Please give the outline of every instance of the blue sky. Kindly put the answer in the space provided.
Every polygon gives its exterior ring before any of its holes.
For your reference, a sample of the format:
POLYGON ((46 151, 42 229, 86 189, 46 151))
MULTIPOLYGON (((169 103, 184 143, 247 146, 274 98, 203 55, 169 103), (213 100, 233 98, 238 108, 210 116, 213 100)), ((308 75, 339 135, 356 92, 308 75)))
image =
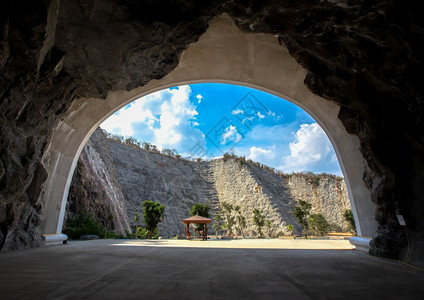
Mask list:
POLYGON ((99 126, 111 133, 138 138, 141 142, 145 141, 156 145, 160 148, 176 149, 181 156, 209 158, 220 157, 223 153, 232 151, 236 154, 273 167, 286 173, 311 171, 317 173, 325 172, 341 176, 341 170, 331 144, 323 131, 313 119, 299 107, 278 97, 250 88, 226 84, 207 83, 203 84, 194 84, 162 90, 143 97, 122 108, 99 126))

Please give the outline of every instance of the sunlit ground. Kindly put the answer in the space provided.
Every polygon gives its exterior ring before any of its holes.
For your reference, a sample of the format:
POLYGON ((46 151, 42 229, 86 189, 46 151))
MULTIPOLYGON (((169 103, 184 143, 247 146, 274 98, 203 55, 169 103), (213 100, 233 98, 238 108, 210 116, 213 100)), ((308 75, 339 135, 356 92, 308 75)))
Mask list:
POLYGON ((294 239, 245 239, 223 240, 217 240, 211 239, 207 241, 193 240, 161 239, 163 240, 105 240, 106 243, 110 243, 110 246, 129 247, 172 247, 207 248, 226 248, 249 249, 330 249, 334 250, 337 249, 354 249, 354 246, 350 244, 348 240, 316 240, 294 239))

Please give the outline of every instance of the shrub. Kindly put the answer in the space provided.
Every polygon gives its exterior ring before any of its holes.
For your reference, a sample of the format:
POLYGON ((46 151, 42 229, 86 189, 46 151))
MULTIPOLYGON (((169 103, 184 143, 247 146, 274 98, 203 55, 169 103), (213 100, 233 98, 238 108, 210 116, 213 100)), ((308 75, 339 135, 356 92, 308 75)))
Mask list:
POLYGON ((106 232, 105 233, 105 238, 108 239, 112 239, 119 238, 114 231, 108 231, 106 232))
POLYGON ((173 151, 173 150, 167 148, 163 148, 161 152, 161 153, 169 156, 172 157, 175 155, 173 151))
POLYGON ((313 214, 309 216, 309 224, 311 228, 315 233, 317 235, 322 235, 320 236, 327 234, 330 228, 330 224, 328 222, 322 214, 313 214))
POLYGON ((290 237, 291 236, 294 229, 293 225, 289 224, 288 223, 287 228, 290 233, 290 237))
POLYGON ((221 209, 223 213, 225 218, 225 223, 221 226, 224 226, 222 228, 223 230, 227 230, 227 234, 231 236, 233 233, 233 227, 234 227, 236 223, 235 218, 232 213, 234 209, 233 205, 229 203, 225 202, 221 202, 221 209))
POLYGON ((258 229, 259 237, 263 237, 262 229, 265 225, 265 217, 262 210, 259 210, 255 208, 253 211, 253 221, 257 228, 258 229))
POLYGON ((101 226, 99 222, 94 219, 90 214, 81 211, 74 217, 68 219, 66 223, 66 228, 62 231, 71 239, 78 239, 82 236, 87 235, 97 235, 100 237, 104 236, 105 229, 101 226))
POLYGON ((236 221, 237 219, 238 229, 241 233, 243 237, 245 237, 244 230, 247 227, 246 220, 245 216, 242 215, 240 208, 240 206, 235 206, 235 212, 237 212, 236 221))
POLYGON ((222 218, 220 214, 217 214, 215 217, 215 221, 213 225, 213 229, 215 230, 216 234, 217 237, 218 235, 218 231, 221 226, 221 222, 222 218))
POLYGON ((124 143, 128 145, 140 146, 140 143, 136 138, 132 137, 127 137, 126 139, 125 137, 124 143))
POLYGON ((136 233, 135 236, 137 238, 147 238, 149 233, 147 229, 141 227, 137 227, 136 233))
POLYGON ((356 227, 354 218, 352 210, 345 210, 344 214, 344 218, 345 220, 348 224, 350 230, 356 234, 356 227))
POLYGON ((268 220, 266 224, 268 229, 268 235, 271 239, 272 235, 272 221, 268 220))

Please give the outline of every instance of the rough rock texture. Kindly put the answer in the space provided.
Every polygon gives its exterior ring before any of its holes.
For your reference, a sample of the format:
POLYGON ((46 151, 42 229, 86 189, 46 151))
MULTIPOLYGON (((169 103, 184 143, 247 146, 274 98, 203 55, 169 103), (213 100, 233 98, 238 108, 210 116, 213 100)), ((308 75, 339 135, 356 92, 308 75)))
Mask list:
POLYGON ((44 206, 39 197, 43 183, 47 177, 46 171, 48 159, 41 161, 54 128, 75 97, 80 96, 105 96, 110 90, 130 89, 167 74, 177 65, 179 56, 189 43, 193 42, 206 30, 208 22, 215 14, 217 7, 213 1, 193 3, 182 1, 169 4, 145 2, 96 0, 92 1, 7 0, 0 3, 0 211, 0 252, 43 245, 43 240, 36 228, 40 224, 39 215, 44 206))
POLYGON ((411 262, 424 262, 424 203, 423 194, 419 192, 424 184, 423 145, 424 86, 419 75, 423 69, 424 43, 424 17, 418 1, 358 1, 354 0, 316 1, 174 1, 170 2, 101 0, 88 1, 84 0, 7 0, 0 3, 0 247, 3 251, 40 245, 42 241, 36 230, 42 205, 39 201, 41 185, 46 178, 45 163, 42 158, 53 129, 76 95, 93 96, 106 95, 108 91, 134 87, 163 76, 175 67, 180 53, 206 29, 208 21, 217 13, 228 12, 243 31, 278 35, 281 43, 287 46, 293 57, 309 71, 304 83, 314 92, 341 105, 340 118, 348 131, 360 138, 365 167, 364 180, 372 193, 372 199, 377 205, 376 218, 379 224, 378 234, 373 239, 371 254, 398 259, 408 256, 411 262), (407 224, 406 228, 400 227, 395 215, 399 213, 403 215, 407 224))
POLYGON ((206 3, 194 1, 177 1, 165 4, 152 2, 99 0, 95 1, 64 1, 54 0, 60 3, 59 15, 56 29, 55 46, 66 57, 63 63, 63 68, 75 81, 78 95, 92 97, 106 96, 108 91, 124 89, 129 90, 145 84, 151 80, 161 78, 177 66, 179 56, 189 43, 195 42, 202 33, 207 29, 208 23, 215 11, 214 0, 206 3))
POLYGON ((243 30, 250 32, 271 33, 279 36, 280 43, 287 46, 292 56, 309 71, 304 82, 313 92, 325 98, 335 101, 341 105, 339 117, 349 133, 359 135, 365 167, 364 180, 371 192, 373 201, 377 204, 376 219, 380 225, 372 243, 371 254, 398 259, 406 256, 407 241, 404 228, 399 225, 395 214, 402 214, 405 218, 412 242, 411 252, 417 255, 424 250, 422 235, 415 234, 424 230, 423 196, 413 195, 412 191, 424 184, 422 175, 424 140, 423 104, 424 88, 418 77, 423 67, 424 31, 422 10, 418 9, 417 3, 394 1, 343 1, 287 1, 277 3, 273 1, 243 3, 239 2, 230 4, 229 13, 243 30))
POLYGON ((287 182, 293 196, 296 199, 304 200, 312 204, 313 208, 310 213, 320 213, 324 215, 329 223, 340 225, 340 230, 347 230, 348 226, 343 215, 345 210, 350 210, 351 207, 346 185, 343 180, 330 176, 324 176, 305 174, 299 174, 288 177, 287 182))
MULTIPOLYGON (((313 206, 313 212, 322 213, 330 223, 337 224, 341 230, 348 230, 342 215, 345 209, 351 209, 344 180, 337 181, 331 176, 322 174, 319 182, 311 183, 310 177, 300 174, 291 176, 287 179, 267 170, 248 164, 241 164, 233 159, 217 159, 210 161, 196 162, 173 158, 108 139, 101 130, 96 130, 84 148, 79 160, 78 167, 74 175, 68 200, 70 208, 77 206, 77 210, 88 211, 106 223, 107 215, 111 212, 115 214, 118 201, 118 208, 127 211, 114 220, 115 229, 128 228, 127 214, 133 230, 136 226, 134 219, 136 213, 142 214, 142 201, 153 200, 165 205, 165 214, 164 221, 158 225, 162 236, 184 235, 184 227, 181 221, 190 215, 190 209, 194 203, 206 203, 210 205, 212 218, 220 207, 221 201, 240 206, 241 214, 246 217, 247 228, 243 231, 247 235, 257 236, 257 230, 253 222, 253 208, 262 209, 267 220, 272 222, 272 235, 289 234, 287 224, 294 225, 294 234, 301 235, 301 228, 293 214, 293 208, 299 199, 309 201, 313 206)), ((141 217, 141 221, 138 225, 144 225, 141 217)), ((268 227, 264 232, 268 234, 268 227)))
POLYGON ((54 52, 40 60, 44 62, 39 68, 38 63, 46 32, 47 10, 46 4, 40 1, 17 2, 5 1, 0 4, 0 107, 0 232, 0 251, 6 251, 42 245, 43 241, 40 234, 36 229, 40 222, 39 215, 42 209, 42 205, 39 201, 41 185, 47 178, 47 174, 41 160, 51 133, 59 118, 66 110, 74 97, 75 86, 65 72, 54 72, 58 62, 57 56, 54 52))
POLYGON ((87 212, 94 216, 94 218, 101 221, 103 226, 108 229, 124 235, 126 231, 131 232, 127 215, 124 197, 118 181, 115 174, 115 170, 108 154, 108 145, 100 132, 96 131, 84 147, 79 159, 70 188, 67 206, 66 217, 72 217, 80 211, 87 212), (108 220, 109 213, 113 215, 112 221, 108 220))
MULTIPOLYGON (((291 192, 287 187, 285 180, 272 173, 250 165, 241 165, 233 159, 225 161, 222 159, 216 159, 209 162, 202 162, 202 168, 208 168, 212 185, 216 191, 220 203, 225 202, 232 204, 234 207, 239 205, 241 214, 245 217, 247 227, 243 231, 245 235, 252 236, 257 236, 258 232, 253 222, 253 208, 261 209, 266 217, 266 221, 271 221, 272 229, 264 229, 265 233, 277 236, 282 234, 286 235, 290 233, 287 228, 288 223, 294 226, 294 234, 301 235, 301 228, 297 221, 293 215, 293 207, 298 203, 293 198, 291 192), (270 177, 276 180, 270 191, 269 187, 270 177)), ((240 230, 235 233, 241 235, 240 230)))
POLYGON ((216 207, 217 199, 207 182, 202 178, 202 174, 197 171, 194 164, 168 157, 160 154, 147 152, 137 147, 129 146, 118 142, 109 140, 108 146, 116 174, 117 179, 122 189, 126 202, 127 214, 133 229, 135 228, 134 216, 138 212, 141 221, 138 225, 144 225, 142 214, 142 202, 146 200, 150 200, 159 202, 165 205, 165 211, 164 222, 159 224, 159 231, 165 236, 171 236, 184 233, 184 227, 181 221, 190 216, 189 212, 194 203, 209 203, 211 207, 216 207))
MULTIPOLYGON (((287 224, 292 224, 294 228, 293 234, 301 235, 301 228, 293 214, 293 208, 297 203, 287 185, 285 179, 257 167, 239 163, 232 159, 227 160, 217 159, 210 163, 213 167, 215 186, 221 201, 228 202, 234 205, 240 206, 242 214, 246 217, 247 228, 246 233, 256 236, 257 230, 253 222, 253 209, 256 208, 263 211, 267 221, 272 221, 272 231, 275 235, 282 234, 288 234, 287 224)), ((263 230, 267 233, 268 228, 263 230)))
MULTIPOLYGON (((78 174, 74 175, 72 184, 75 188, 70 190, 69 200, 74 198, 74 193, 80 193, 78 184, 74 184, 74 182, 90 180, 92 185, 101 189, 104 184, 108 188, 115 189, 117 193, 121 192, 125 201, 126 212, 133 232, 137 225, 144 225, 142 214, 142 202, 146 200, 158 201, 166 206, 164 222, 159 224, 159 231, 165 236, 172 236, 184 233, 184 227, 181 221, 189 216, 190 209, 194 203, 207 203, 213 208, 217 207, 218 199, 215 191, 209 182, 203 178, 203 173, 199 172, 196 164, 143 150, 137 147, 128 145, 106 138, 100 129, 94 132, 94 140, 90 138, 91 144, 85 146, 83 152, 96 157, 83 157, 79 160, 86 160, 89 165, 93 164, 92 168, 97 168, 96 165, 108 165, 108 173, 117 180, 111 183, 104 180, 94 182, 94 178, 86 178, 84 170, 78 169, 78 174), (136 224, 133 218, 137 212, 140 216, 141 223, 136 224), (95 148, 89 153, 86 148, 95 148), (107 162, 101 160, 105 157, 107 162), (102 154, 97 157, 98 152, 102 154)), ((84 192, 90 194, 91 192, 88 188, 84 192)), ((103 201, 109 202, 106 196, 103 201)), ((91 201, 87 198, 86 202, 91 201)))

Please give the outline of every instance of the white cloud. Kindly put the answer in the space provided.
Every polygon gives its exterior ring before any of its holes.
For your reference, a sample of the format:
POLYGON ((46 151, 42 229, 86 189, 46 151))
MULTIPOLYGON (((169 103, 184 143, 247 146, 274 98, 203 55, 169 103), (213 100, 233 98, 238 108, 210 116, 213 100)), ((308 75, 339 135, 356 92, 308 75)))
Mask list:
POLYGON ((203 98, 204 97, 200 94, 198 94, 199 95, 196 95, 197 100, 198 98, 198 104, 200 104, 203 98))
POLYGON ((270 115, 275 119, 273 120, 278 121, 284 116, 280 115, 276 115, 275 112, 270 113, 272 114, 268 114, 270 115))
MULTIPOLYGON (((119 114, 114 114, 99 126, 110 132, 127 136, 134 136, 141 141, 146 141, 156 145, 160 148, 175 148, 181 153, 188 151, 199 141, 206 146, 204 134, 197 128, 193 128, 192 124, 196 124, 196 117, 197 113, 196 106, 190 103, 190 98, 191 90, 189 86, 181 86, 177 88, 162 90, 146 96, 137 100, 120 110, 119 114)), ((202 96, 200 94, 195 97, 201 101, 202 96)))
POLYGON ((233 115, 244 114, 244 111, 239 108, 238 108, 232 111, 232 113, 233 115))
POLYGON ((100 125, 104 129, 115 134, 119 134, 125 136, 133 136, 135 133, 133 125, 139 123, 146 123, 151 129, 155 126, 159 120, 158 118, 153 115, 152 111, 145 102, 139 101, 130 104, 120 110, 111 116, 100 125))
POLYGON ((245 122, 250 122, 255 118, 253 117, 248 118, 250 117, 248 117, 242 120, 242 124, 245 124, 245 122))
POLYGON ((275 156, 275 154, 273 150, 269 149, 264 149, 260 147, 259 147, 254 146, 250 148, 250 152, 248 156, 248 158, 254 161, 260 161, 260 162, 264 161, 268 161, 274 158, 275 156))
POLYGON ((324 132, 316 122, 312 124, 304 124, 300 125, 300 129, 295 133, 295 140, 289 144, 290 151, 290 155, 283 157, 283 164, 278 168, 286 172, 298 172, 308 170, 314 171, 314 166, 328 162, 329 164, 333 158, 333 154, 331 145, 327 137, 324 132))
POLYGON ((230 126, 226 128, 220 139, 222 145, 224 145, 227 143, 227 139, 236 143, 240 141, 242 138, 242 137, 238 132, 236 127, 232 125, 230 125, 230 126))

